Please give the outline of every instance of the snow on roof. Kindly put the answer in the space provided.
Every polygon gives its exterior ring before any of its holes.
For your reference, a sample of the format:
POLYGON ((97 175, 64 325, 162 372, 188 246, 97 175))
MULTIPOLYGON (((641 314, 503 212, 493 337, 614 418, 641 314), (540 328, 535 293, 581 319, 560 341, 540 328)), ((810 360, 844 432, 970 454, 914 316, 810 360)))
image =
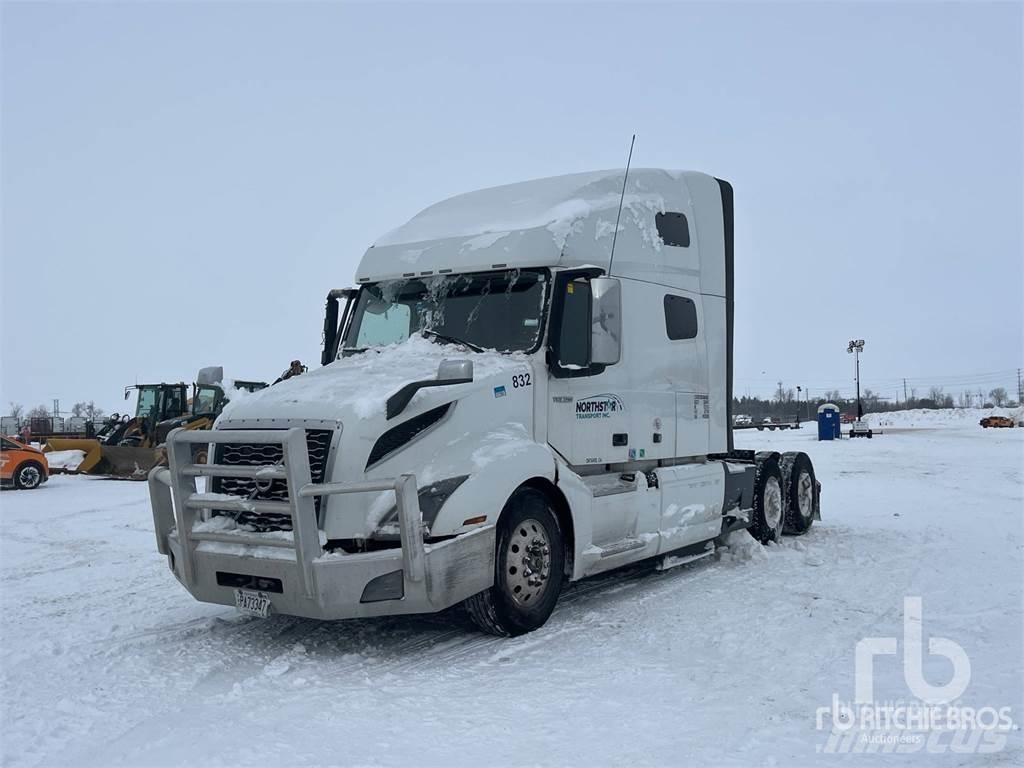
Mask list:
POLYGON ((461 194, 432 205, 420 212, 407 223, 384 235, 375 243, 376 247, 546 227, 556 222, 586 215, 594 203, 617 205, 618 195, 608 201, 608 190, 602 181, 614 180, 621 189, 623 169, 573 174, 503 185, 461 194))
MULTIPOLYGON (((365 254, 356 273, 360 282, 444 273, 546 266, 577 267, 585 263, 605 265, 609 260, 620 198, 623 206, 617 237, 615 265, 620 274, 649 279, 666 274, 655 218, 659 212, 680 211, 689 217, 694 234, 698 229, 691 193, 712 194, 715 206, 721 206, 717 183, 713 178, 701 173, 640 168, 630 170, 623 197, 624 169, 602 170, 527 181, 460 194, 426 208, 403 225, 381 237, 365 254)), ((699 290, 699 247, 696 241, 693 247, 681 251, 668 269, 678 271, 673 280, 686 289, 699 290)), ((713 231, 721 231, 720 208, 713 231)), ((721 294, 717 277, 711 290, 721 294)))

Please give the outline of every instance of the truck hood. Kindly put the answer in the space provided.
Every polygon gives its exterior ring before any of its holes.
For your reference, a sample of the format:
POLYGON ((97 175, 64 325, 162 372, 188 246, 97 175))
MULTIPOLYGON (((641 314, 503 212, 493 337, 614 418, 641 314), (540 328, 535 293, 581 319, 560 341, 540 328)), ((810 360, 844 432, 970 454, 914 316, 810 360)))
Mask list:
MULTIPOLYGON (((521 365, 529 360, 523 353, 503 354, 491 351, 477 353, 462 347, 437 343, 417 334, 402 343, 374 349, 336 361, 326 366, 255 392, 234 394, 218 420, 217 426, 256 419, 282 421, 334 421, 371 420, 384 417, 387 399, 407 383, 436 378, 439 364, 444 360, 467 359, 474 363, 474 384, 521 365)), ((408 408, 415 408, 420 399, 429 397, 428 390, 417 394, 408 408)))

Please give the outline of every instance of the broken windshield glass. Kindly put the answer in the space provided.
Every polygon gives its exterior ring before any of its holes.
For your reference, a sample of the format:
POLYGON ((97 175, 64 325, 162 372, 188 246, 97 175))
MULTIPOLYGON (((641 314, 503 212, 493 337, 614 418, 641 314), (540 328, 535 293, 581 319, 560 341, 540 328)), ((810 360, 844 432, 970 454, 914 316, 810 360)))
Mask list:
POLYGON ((534 350, 539 346, 546 295, 547 277, 545 270, 509 270, 500 272, 474 273, 383 281, 362 286, 342 352, 397 343, 420 331, 430 331, 430 337, 445 343, 463 342, 468 346, 505 352, 534 350))

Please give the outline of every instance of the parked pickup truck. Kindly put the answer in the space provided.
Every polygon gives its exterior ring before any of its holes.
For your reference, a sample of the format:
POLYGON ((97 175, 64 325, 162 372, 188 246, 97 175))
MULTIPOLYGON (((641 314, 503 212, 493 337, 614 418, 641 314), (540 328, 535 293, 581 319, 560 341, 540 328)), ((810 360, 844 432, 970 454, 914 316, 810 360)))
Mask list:
POLYGON ((279 613, 326 619, 438 611, 462 603, 482 630, 501 635, 518 635, 545 624, 565 583, 647 559, 664 569, 710 555, 726 533, 745 528, 762 543, 807 531, 819 514, 819 485, 807 454, 734 450, 730 413, 733 361, 733 189, 727 182, 696 171, 632 170, 583 173, 476 191, 431 206, 366 250, 356 274, 357 288, 330 291, 325 315, 323 367, 229 403, 210 432, 173 431, 168 437, 169 467, 154 469, 149 478, 157 545, 177 579, 199 600, 230 605, 259 616, 279 613), (209 464, 192 464, 192 443, 208 444, 209 464))

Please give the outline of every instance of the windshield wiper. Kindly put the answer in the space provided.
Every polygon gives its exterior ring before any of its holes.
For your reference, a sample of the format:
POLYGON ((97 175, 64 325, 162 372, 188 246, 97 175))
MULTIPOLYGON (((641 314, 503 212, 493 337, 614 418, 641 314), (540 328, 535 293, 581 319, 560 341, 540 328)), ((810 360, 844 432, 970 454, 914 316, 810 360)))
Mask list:
POLYGON ((440 333, 432 329, 422 329, 421 334, 429 334, 440 341, 458 345, 463 345, 476 352, 481 353, 485 351, 483 348, 475 344, 455 337, 440 333))

